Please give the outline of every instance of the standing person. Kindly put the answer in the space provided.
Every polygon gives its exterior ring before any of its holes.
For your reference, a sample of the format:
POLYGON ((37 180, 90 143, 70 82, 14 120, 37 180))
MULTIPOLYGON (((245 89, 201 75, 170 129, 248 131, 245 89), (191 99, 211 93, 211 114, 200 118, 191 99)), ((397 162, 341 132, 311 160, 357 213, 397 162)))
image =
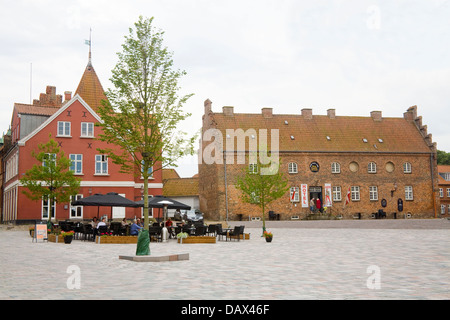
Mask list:
POLYGON ((310 209, 311 213, 314 213, 315 203, 315 198, 313 198, 315 197, 311 198, 310 203, 310 209))
POLYGON ((316 202, 316 206, 317 210, 320 210, 318 211, 322 212, 321 207, 321 203, 320 198, 317 198, 316 202))

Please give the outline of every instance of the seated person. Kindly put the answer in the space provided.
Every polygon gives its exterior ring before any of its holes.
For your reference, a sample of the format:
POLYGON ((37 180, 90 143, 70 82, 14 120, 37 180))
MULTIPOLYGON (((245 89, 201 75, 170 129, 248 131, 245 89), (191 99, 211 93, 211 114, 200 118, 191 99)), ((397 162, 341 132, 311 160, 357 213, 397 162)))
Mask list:
POLYGON ((138 235, 139 231, 144 228, 138 225, 136 220, 134 220, 134 221, 130 228, 130 235, 138 235))

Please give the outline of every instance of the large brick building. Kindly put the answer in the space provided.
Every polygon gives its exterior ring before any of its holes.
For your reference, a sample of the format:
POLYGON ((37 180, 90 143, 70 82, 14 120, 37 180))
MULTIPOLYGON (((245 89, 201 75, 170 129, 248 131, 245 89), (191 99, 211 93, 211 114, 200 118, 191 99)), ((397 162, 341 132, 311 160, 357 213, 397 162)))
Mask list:
MULTIPOLYGON (((29 200, 22 192, 23 188, 19 180, 25 172, 38 162, 31 156, 31 151, 37 151, 39 144, 48 142, 50 134, 56 140, 66 156, 72 160, 72 169, 76 177, 82 178, 80 191, 74 199, 88 196, 98 193, 116 192, 134 201, 142 200, 144 181, 139 175, 121 173, 119 166, 114 164, 107 156, 99 153, 96 148, 112 147, 95 138, 101 134, 101 128, 94 125, 101 120, 96 111, 102 100, 106 98, 101 85, 89 58, 89 63, 85 69, 74 96, 69 92, 65 92, 64 102, 61 95, 56 95, 56 88, 48 86, 45 94, 41 94, 39 100, 35 100, 32 105, 20 104, 15 104, 11 124, 11 131, 12 142, 10 147, 3 151, 4 174, 2 216, 3 222, 25 223, 42 219, 46 220, 50 210, 53 218, 58 220, 75 219, 90 219, 96 216, 106 215, 118 219, 125 217, 130 219, 142 214, 140 208, 82 207, 74 207, 69 203, 58 203, 52 208, 48 208, 47 198, 40 201, 29 200)), ((153 175, 149 180, 149 195, 162 195, 162 170, 154 170, 153 175)))
POLYGON ((288 179, 290 190, 280 199, 270 204, 267 210, 280 214, 281 219, 290 219, 297 216, 303 219, 309 212, 308 204, 311 197, 320 198, 334 216, 350 218, 360 212, 363 219, 382 209, 390 219, 395 211, 398 217, 435 217, 438 205, 438 179, 436 157, 436 147, 417 113, 417 106, 410 107, 400 118, 382 117, 382 111, 372 111, 369 117, 337 116, 334 109, 329 109, 326 115, 313 115, 311 109, 304 109, 298 114, 274 114, 271 108, 263 108, 260 114, 235 113, 233 107, 224 107, 221 113, 211 111, 211 100, 206 100, 202 131, 203 139, 200 144, 202 154, 199 160, 199 191, 200 209, 208 217, 214 219, 235 219, 240 215, 245 219, 254 216, 260 216, 260 208, 241 202, 240 193, 235 186, 237 175, 242 174, 242 168, 255 165, 249 162, 248 153, 253 143, 257 143, 259 151, 261 142, 268 144, 266 149, 278 152, 281 163, 280 169, 288 179), (236 139, 237 133, 245 137, 245 144, 240 144, 236 139), (238 157, 245 154, 245 163, 240 165, 238 157), (347 192, 351 201, 346 205, 347 192), (259 140, 267 133, 267 139, 259 140), (214 159, 206 159, 212 154, 214 159), (279 148, 271 148, 277 144, 279 148))

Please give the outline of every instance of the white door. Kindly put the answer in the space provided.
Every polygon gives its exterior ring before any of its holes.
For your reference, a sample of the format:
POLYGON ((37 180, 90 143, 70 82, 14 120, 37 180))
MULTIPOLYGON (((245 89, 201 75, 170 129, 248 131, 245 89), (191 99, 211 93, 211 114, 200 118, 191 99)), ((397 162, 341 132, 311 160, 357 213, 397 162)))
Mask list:
MULTIPOLYGON (((113 207, 112 216, 113 219, 121 219, 125 218, 125 212, 126 208, 124 207, 113 207)), ((118 194, 121 196, 125 197, 125 194, 118 194)))

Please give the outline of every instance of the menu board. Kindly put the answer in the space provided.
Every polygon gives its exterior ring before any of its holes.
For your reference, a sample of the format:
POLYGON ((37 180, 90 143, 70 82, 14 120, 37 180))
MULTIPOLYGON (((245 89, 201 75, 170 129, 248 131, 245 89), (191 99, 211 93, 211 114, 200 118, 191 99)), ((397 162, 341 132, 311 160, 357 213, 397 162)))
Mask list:
POLYGON ((35 224, 35 229, 34 233, 33 242, 35 239, 37 243, 38 240, 47 240, 47 224, 35 224))

